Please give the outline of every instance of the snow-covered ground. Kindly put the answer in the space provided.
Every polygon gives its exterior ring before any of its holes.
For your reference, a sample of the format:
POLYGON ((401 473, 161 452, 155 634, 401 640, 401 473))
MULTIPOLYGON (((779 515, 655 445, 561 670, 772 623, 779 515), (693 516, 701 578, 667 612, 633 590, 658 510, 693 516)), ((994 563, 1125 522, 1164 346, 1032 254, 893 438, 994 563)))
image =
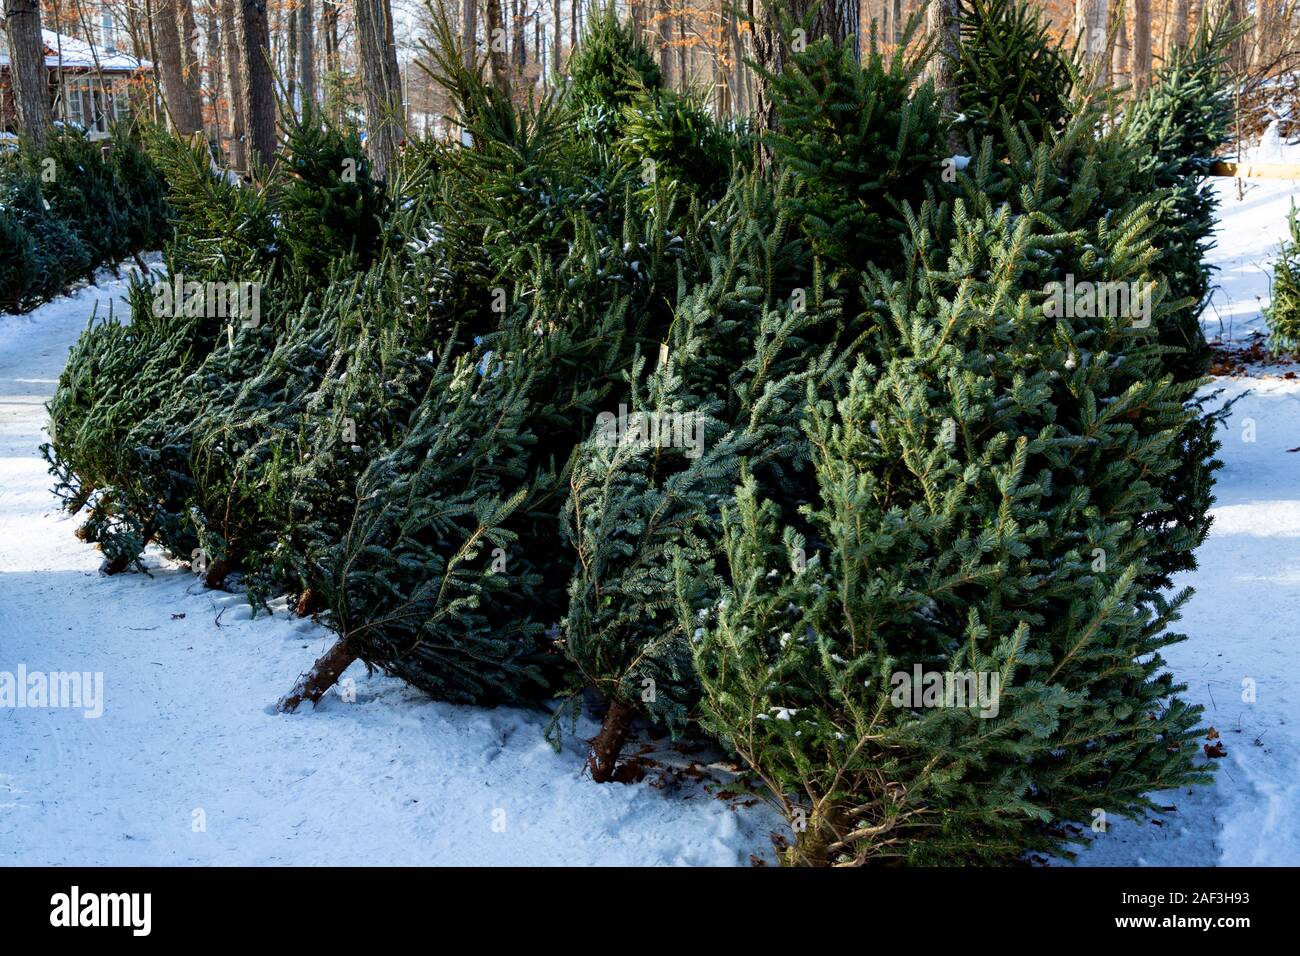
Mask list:
POLYGON ((559 755, 542 738, 548 716, 523 710, 461 707, 433 702, 400 682, 354 665, 355 702, 331 694, 315 711, 285 717, 268 709, 327 646, 329 631, 283 612, 254 619, 242 596, 204 590, 193 575, 152 555, 152 578, 137 574, 102 577, 97 552, 73 538, 74 521, 58 512, 37 447, 44 439, 44 402, 52 393, 66 356, 97 301, 102 311, 125 285, 110 279, 23 316, 0 316, 0 672, 86 672, 103 674, 102 716, 87 718, 83 709, 0 708, 0 864, 483 864, 743 864, 769 846, 765 835, 779 823, 770 811, 715 797, 719 784, 701 785, 692 757, 671 750, 657 757, 685 772, 652 771, 636 785, 598 785, 581 775, 584 737, 595 735, 595 724, 585 719, 559 755))
MULTIPOLYGON (((0 672, 86 672, 103 675, 103 716, 88 718, 76 709, 0 708, 0 864, 747 864, 751 853, 769 857, 767 834, 780 823, 768 809, 717 798, 720 784, 700 783, 689 755, 660 753, 686 773, 652 773, 639 785, 596 785, 581 774, 582 738, 595 732, 588 720, 558 755, 542 740, 546 715, 505 708, 491 710, 434 703, 399 682, 354 665, 355 702, 331 694, 315 711, 283 717, 269 707, 328 644, 327 631, 283 612, 254 619, 242 596, 204 590, 193 576, 152 554, 152 575, 99 576, 97 552, 72 537, 74 522, 57 510, 39 454, 48 399, 67 352, 97 302, 101 310, 123 293, 122 281, 109 279, 22 316, 0 316, 0 672)), ((1213 531, 1200 553, 1200 569, 1182 581, 1198 589, 1180 625, 1192 638, 1165 655, 1227 750, 1213 786, 1155 795, 1167 810, 1144 822, 1114 821, 1078 859, 1086 865, 1300 864, 1300 381, 1264 374, 1219 382, 1225 398, 1241 395, 1226 432, 1213 531), (1243 701, 1243 681, 1254 682, 1254 702, 1243 701)), ((1261 328, 1270 268, 1298 182, 1250 182, 1239 202, 1234 181, 1221 180, 1223 223, 1214 255, 1221 284, 1204 319, 1208 335, 1239 341, 1261 328)))

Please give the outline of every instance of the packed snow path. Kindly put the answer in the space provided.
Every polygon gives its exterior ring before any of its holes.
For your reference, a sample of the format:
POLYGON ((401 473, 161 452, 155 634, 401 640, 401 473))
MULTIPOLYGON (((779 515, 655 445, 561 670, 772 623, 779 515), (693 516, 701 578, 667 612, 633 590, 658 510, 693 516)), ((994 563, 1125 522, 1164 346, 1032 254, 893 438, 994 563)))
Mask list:
MULTIPOLYGON (((316 711, 282 717, 269 707, 328 644, 326 630, 283 613, 255 618, 241 595, 205 591, 194 576, 151 554, 152 575, 99 576, 99 554, 71 536, 76 523, 58 510, 37 446, 44 440, 45 408, 67 353, 96 303, 102 311, 124 291, 121 281, 110 280, 22 316, 0 316, 0 671, 103 673, 103 715, 88 720, 80 709, 0 708, 0 864, 746 864, 751 853, 770 856, 766 834, 779 824, 765 807, 734 808, 697 787, 598 785, 580 775, 582 751, 577 739, 558 755, 541 739, 545 716, 506 708, 491 710, 434 703, 396 681, 354 666, 355 703, 330 694, 316 711)), ((1179 627, 1192 637, 1165 654, 1225 749, 1214 786, 1154 795, 1166 810, 1141 823, 1113 820, 1079 861, 1095 865, 1297 864, 1300 854, 1300 451, 1300 381, 1271 376, 1221 381, 1226 397, 1242 394, 1225 434, 1213 532, 1199 554, 1201 569, 1179 581, 1197 589, 1179 627), (1254 681, 1255 702, 1242 700, 1245 680, 1254 681)), ((1243 203, 1227 180, 1219 250, 1222 288, 1206 317, 1206 332, 1239 338, 1256 327, 1268 293, 1268 271, 1296 183, 1252 184, 1243 203)))

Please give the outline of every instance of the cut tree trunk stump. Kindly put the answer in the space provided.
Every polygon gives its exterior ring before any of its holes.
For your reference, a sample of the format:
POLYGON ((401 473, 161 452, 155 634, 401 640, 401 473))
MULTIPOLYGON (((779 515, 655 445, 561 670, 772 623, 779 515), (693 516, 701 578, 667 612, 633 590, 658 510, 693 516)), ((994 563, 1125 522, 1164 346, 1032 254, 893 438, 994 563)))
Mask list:
POLYGON ((605 783, 615 779, 616 764, 636 710, 632 706, 616 698, 611 698, 600 731, 591 743, 587 761, 593 781, 605 783))
POLYGON ((281 712, 293 713, 305 700, 315 704, 338 680, 344 671, 358 658, 350 648, 346 637, 341 637, 317 660, 309 670, 301 675, 293 689, 278 702, 277 707, 281 712))
POLYGON ((204 585, 210 589, 219 589, 224 581, 230 570, 229 562, 223 558, 217 558, 209 563, 204 578, 204 585))
POLYGON ((1245 162, 1239 163, 1223 160, 1216 160, 1211 163, 1210 174, 1214 176, 1234 178, 1295 179, 1300 179, 1300 164, 1274 163, 1257 163, 1245 162))
POLYGON ((76 514, 85 506, 94 492, 94 488, 84 488, 75 495, 67 500, 65 504, 66 511, 71 514, 76 514))
POLYGON ((314 589, 308 588, 302 592, 295 608, 296 615, 300 617, 308 617, 324 609, 325 603, 319 594, 314 589))
MULTIPOLYGON (((121 573, 126 570, 134 557, 120 554, 104 563, 101 569, 104 574, 111 576, 121 573)), ((155 530, 151 527, 147 527, 142 537, 141 553, 148 546, 154 536, 155 530)))

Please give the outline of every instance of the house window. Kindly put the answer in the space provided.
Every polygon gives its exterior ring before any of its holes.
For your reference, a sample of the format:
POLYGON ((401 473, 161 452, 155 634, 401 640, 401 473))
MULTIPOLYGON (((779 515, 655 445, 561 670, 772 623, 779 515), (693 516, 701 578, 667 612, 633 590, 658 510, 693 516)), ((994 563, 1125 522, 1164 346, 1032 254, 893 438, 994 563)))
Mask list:
POLYGON ((118 89, 113 95, 113 106, 115 119, 118 121, 126 121, 130 116, 130 100, 128 92, 124 89, 118 89))
POLYGON ((65 89, 66 107, 66 113, 68 121, 84 128, 86 124, 81 89, 69 82, 65 89))

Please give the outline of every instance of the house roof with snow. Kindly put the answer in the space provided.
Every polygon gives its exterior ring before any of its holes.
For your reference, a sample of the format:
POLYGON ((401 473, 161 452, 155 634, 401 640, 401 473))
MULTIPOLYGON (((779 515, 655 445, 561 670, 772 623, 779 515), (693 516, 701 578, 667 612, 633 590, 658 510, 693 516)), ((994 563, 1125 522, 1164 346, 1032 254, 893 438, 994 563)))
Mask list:
MULTIPOLYGON (((106 73, 132 73, 138 70, 152 68, 151 61, 136 58, 125 52, 97 44, 93 47, 86 41, 63 35, 48 29, 42 29, 42 37, 45 50, 45 64, 48 69, 83 70, 94 71, 98 68, 106 73)), ((0 69, 7 70, 10 62, 6 43, 0 43, 0 69)))

